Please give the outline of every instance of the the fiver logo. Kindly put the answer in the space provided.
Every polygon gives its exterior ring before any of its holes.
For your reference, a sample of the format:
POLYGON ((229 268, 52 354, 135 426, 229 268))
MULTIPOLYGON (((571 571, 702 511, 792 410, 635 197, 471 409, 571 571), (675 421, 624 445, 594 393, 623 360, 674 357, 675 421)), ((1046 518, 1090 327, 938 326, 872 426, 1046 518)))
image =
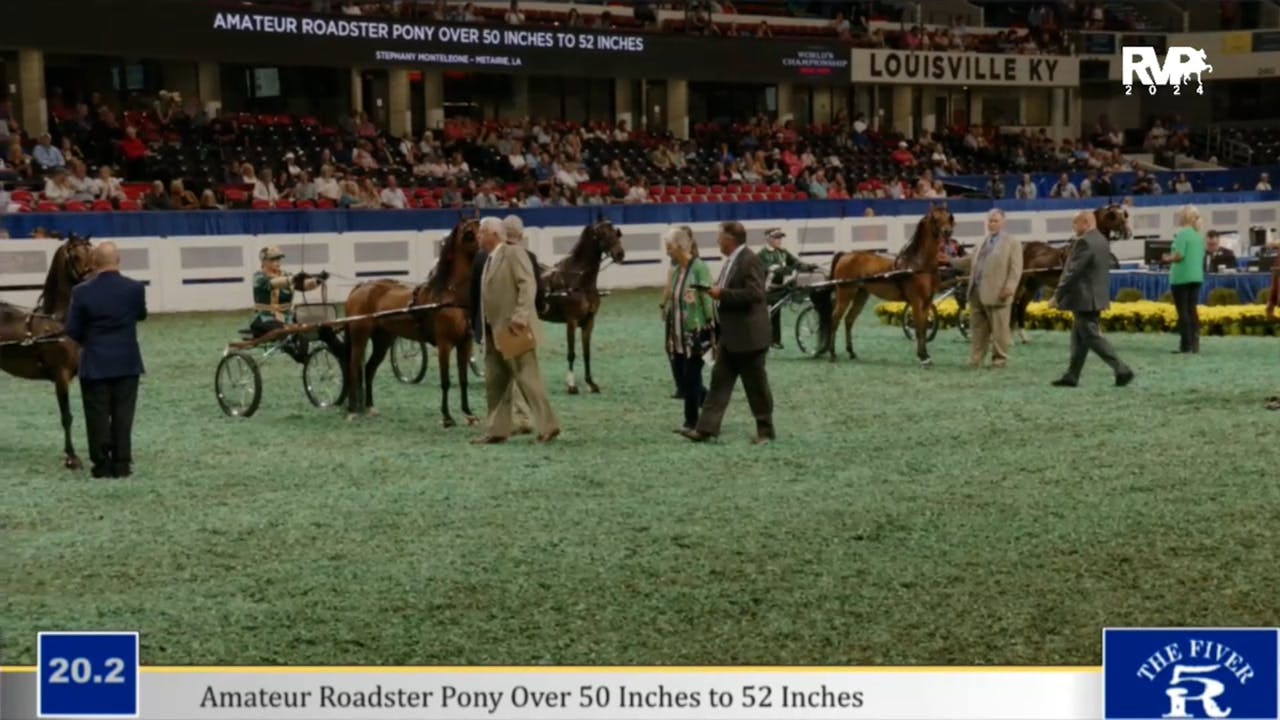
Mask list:
POLYGON ((1173 718, 1230 718, 1234 720, 1277 720, 1280 716, 1280 629, 1141 629, 1123 628, 1103 630, 1103 716, 1105 720, 1163 720, 1173 718))
POLYGON ((1204 94, 1203 73, 1213 73, 1213 66, 1207 62, 1207 53, 1202 49, 1180 46, 1169 47, 1162 64, 1158 58, 1154 47, 1144 46, 1134 47, 1124 46, 1122 52, 1122 79, 1127 95, 1131 95, 1135 81, 1147 87, 1149 94, 1155 95, 1160 87, 1171 87, 1173 95, 1180 95, 1182 87, 1194 75, 1197 83, 1196 94, 1204 94))

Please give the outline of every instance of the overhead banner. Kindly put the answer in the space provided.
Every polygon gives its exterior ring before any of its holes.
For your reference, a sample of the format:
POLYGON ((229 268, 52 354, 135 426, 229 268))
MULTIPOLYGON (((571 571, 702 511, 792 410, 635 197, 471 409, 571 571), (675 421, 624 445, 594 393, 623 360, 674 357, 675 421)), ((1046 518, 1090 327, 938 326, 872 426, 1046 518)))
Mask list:
POLYGON ((516 26, 480 23, 427 23, 375 17, 295 14, 247 5, 131 0, 125 21, 119 5, 98 0, 45 0, 6 7, 0 27, 0 47, 33 47, 59 52, 229 61, 241 64, 272 64, 296 66, 396 66, 572 77, 664 77, 713 81, 746 80, 757 82, 849 83, 849 52, 837 41, 737 38, 708 38, 674 34, 635 33, 548 26, 516 26))
POLYGON ((887 84, 911 84, 991 86, 995 85, 1075 87, 1079 85, 1079 60, 1074 57, 941 52, 921 52, 874 49, 854 49, 852 81, 887 84))

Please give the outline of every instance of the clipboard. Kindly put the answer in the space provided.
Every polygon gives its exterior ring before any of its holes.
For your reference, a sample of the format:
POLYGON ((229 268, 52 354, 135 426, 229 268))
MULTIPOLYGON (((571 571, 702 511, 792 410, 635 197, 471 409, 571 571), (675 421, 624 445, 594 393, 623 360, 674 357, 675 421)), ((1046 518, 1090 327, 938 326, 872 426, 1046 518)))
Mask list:
POLYGON ((513 360, 535 349, 536 345, 536 339, 533 333, 532 327, 526 327, 523 333, 513 332, 509 326, 504 328, 493 330, 493 343, 505 360, 513 360))

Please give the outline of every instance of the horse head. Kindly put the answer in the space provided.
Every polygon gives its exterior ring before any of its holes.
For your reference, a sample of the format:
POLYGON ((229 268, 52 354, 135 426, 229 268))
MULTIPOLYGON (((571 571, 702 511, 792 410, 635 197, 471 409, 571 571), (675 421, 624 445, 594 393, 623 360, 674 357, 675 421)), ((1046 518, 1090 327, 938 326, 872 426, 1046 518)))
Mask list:
POLYGON ((602 257, 606 255, 615 263, 620 264, 625 260, 625 250, 621 241, 622 231, 614 225, 607 219, 603 219, 592 226, 591 230, 595 237, 596 245, 602 257))
POLYGON ((434 292, 445 291, 451 284, 464 281, 469 282, 472 263, 479 248, 478 239, 479 220, 473 218, 461 220, 454 228, 438 245, 438 260, 427 280, 427 287, 434 292))
POLYGON ((1099 231, 1109 239, 1131 239, 1133 235, 1129 220, 1128 209, 1122 204, 1112 203, 1095 210, 1096 225, 1099 231))
POLYGON ((93 264, 92 257, 93 247, 89 238, 70 232, 66 239, 55 252, 48 271, 38 305, 41 313, 52 315, 60 315, 65 312, 70 303, 71 289, 92 274, 93 264))
POLYGON ((73 284, 77 284, 92 272, 92 253, 93 247, 89 237, 83 237, 75 233, 70 233, 64 243, 55 254, 54 263, 58 263, 58 254, 61 252, 65 275, 73 284))

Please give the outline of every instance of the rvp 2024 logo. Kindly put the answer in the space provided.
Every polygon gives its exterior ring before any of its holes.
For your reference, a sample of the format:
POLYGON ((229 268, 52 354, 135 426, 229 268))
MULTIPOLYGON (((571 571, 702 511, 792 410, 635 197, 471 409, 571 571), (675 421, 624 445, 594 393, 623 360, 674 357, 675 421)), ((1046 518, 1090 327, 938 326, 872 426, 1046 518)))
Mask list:
POLYGON ((1182 87, 1194 75, 1197 82, 1196 94, 1203 94, 1203 73, 1213 73, 1213 66, 1207 62, 1207 56, 1205 50, 1188 47, 1176 46, 1168 48, 1164 62, 1159 61, 1154 47, 1126 47, 1122 51, 1122 79, 1127 95, 1131 95, 1135 79, 1141 84, 1147 86, 1149 94, 1155 95, 1160 87, 1173 87, 1173 95, 1180 95, 1182 87))
POLYGON ((1272 629, 1107 629, 1103 638, 1104 716, 1107 720, 1148 720, 1176 718, 1230 718, 1234 720, 1275 720, 1280 714, 1278 691, 1278 654, 1280 650, 1280 630, 1272 629))

